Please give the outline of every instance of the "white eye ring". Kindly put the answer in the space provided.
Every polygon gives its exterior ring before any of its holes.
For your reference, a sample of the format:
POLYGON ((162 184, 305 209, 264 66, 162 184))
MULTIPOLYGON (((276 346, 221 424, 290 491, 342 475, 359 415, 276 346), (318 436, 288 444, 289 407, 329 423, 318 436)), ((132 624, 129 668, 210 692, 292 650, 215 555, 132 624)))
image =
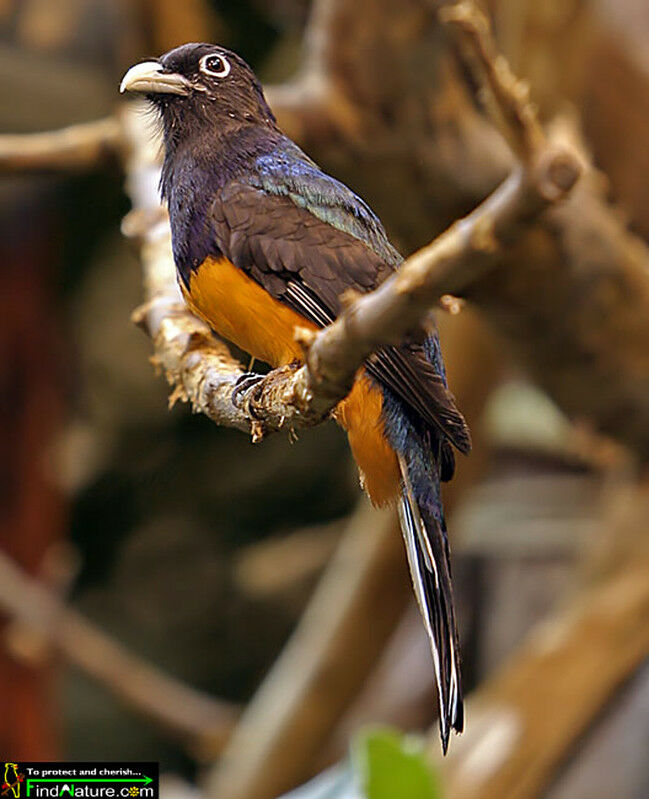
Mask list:
POLYGON ((223 55, 216 53, 212 53, 202 57, 199 63, 199 67, 202 72, 209 75, 220 78, 225 78, 230 73, 231 67, 229 62, 223 55), (222 66, 219 70, 215 70, 208 67, 208 64, 211 59, 217 59, 221 62, 222 66))

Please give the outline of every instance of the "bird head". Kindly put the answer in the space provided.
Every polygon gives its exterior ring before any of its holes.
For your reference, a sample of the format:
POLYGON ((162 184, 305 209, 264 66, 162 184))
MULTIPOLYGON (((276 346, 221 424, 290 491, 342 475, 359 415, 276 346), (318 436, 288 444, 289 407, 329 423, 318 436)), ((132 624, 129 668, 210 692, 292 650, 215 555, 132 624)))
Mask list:
POLYGON ((275 126, 275 119, 265 100, 260 83, 247 63, 236 54, 220 46, 204 43, 189 43, 176 48, 157 59, 152 59, 136 64, 127 71, 121 83, 120 92, 136 92, 144 96, 160 114, 167 146, 177 140, 190 137, 192 133, 204 134, 208 132, 224 134, 243 125, 275 126))

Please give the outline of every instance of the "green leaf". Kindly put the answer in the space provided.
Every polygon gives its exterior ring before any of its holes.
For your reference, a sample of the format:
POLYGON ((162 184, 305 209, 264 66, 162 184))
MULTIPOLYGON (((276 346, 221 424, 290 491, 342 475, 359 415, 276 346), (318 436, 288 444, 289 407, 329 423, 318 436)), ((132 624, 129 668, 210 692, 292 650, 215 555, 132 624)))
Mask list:
POLYGON ((387 728, 377 728, 365 732, 357 737, 352 748, 352 762, 364 799, 441 799, 441 788, 439 779, 426 757, 423 744, 418 738, 387 728))

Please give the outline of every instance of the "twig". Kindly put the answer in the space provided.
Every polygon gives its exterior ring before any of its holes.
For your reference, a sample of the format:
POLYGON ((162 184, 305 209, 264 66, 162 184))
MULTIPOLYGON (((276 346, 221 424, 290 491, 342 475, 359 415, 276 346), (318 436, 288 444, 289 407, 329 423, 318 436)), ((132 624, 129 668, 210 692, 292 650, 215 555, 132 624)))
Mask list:
POLYGON ((343 397, 350 387, 357 368, 378 347, 399 342, 423 318, 442 295, 462 293, 474 278, 496 264, 499 251, 516 237, 517 229, 530 221, 548 204, 568 192, 579 174, 570 168, 567 154, 546 152, 538 156, 539 171, 535 177, 521 167, 469 216, 456 223, 432 243, 407 259, 398 271, 373 292, 357 300, 330 326, 317 334, 309 349, 307 363, 295 376, 297 397, 311 398, 311 407, 327 410, 343 397), (565 179, 564 184, 555 180, 559 171, 565 179))
POLYGON ((481 84, 491 117, 495 120, 515 155, 525 164, 536 153, 545 149, 545 136, 537 115, 535 106, 530 102, 529 85, 515 76, 504 56, 499 53, 491 32, 489 20, 473 1, 461 0, 440 3, 439 15, 442 22, 455 27, 461 34, 467 54, 481 84))
POLYGON ((71 126, 60 130, 41 133, 23 134, 5 134, 0 136, 0 173, 22 172, 26 171, 83 170, 94 167, 108 159, 119 155, 122 145, 122 128, 117 118, 112 116, 103 119, 71 126))
POLYGON ((214 758, 227 739, 238 715, 236 708, 190 688, 135 656, 58 599, 52 592, 22 571, 6 554, 0 551, 0 608, 13 619, 14 625, 20 624, 42 638, 56 653, 94 679, 107 687, 129 707, 150 719, 182 740, 194 756, 205 760, 214 758))

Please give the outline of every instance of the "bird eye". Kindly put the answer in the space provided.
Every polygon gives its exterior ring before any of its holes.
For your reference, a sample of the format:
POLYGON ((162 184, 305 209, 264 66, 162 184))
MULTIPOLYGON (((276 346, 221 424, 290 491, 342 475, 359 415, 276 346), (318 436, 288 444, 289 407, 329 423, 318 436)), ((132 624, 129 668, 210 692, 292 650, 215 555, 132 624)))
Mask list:
POLYGON ((199 64, 201 71, 207 74, 220 78, 225 78, 229 73, 231 68, 229 62, 224 56, 211 54, 203 57, 199 64))

